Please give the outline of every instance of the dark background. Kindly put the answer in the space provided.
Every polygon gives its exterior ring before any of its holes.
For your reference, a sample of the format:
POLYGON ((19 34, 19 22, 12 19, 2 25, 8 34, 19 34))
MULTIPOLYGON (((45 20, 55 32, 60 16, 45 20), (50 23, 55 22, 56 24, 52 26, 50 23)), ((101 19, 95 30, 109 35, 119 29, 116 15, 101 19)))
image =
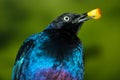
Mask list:
POLYGON ((85 22, 79 33, 79 37, 80 37, 84 45, 85 59, 85 80, 120 80, 120 18, 120 0, 0 0, 0 80, 10 80, 11 78, 11 73, 15 58, 15 57, 20 46, 25 39, 30 35, 34 33, 37 33, 45 29, 48 24, 59 15, 62 13, 66 12, 79 13, 83 13, 91 10, 95 8, 100 8, 102 13, 102 16, 100 20, 92 20, 85 22))

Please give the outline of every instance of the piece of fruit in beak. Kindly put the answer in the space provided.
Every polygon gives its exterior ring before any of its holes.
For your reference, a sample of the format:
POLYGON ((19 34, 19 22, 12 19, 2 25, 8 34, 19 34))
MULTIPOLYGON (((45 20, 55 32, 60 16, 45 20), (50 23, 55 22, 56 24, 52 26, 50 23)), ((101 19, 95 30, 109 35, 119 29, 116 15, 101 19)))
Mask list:
POLYGON ((94 10, 90 11, 87 13, 88 17, 95 19, 99 19, 101 16, 101 12, 99 8, 95 9, 92 9, 94 10))

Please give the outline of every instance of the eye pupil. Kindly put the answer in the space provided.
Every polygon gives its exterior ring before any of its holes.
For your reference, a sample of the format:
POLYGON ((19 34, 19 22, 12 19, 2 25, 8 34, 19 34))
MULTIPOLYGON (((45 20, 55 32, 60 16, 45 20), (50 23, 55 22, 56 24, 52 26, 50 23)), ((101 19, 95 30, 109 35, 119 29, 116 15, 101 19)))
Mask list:
POLYGON ((64 19, 65 21, 69 21, 69 17, 67 16, 65 16, 64 19))

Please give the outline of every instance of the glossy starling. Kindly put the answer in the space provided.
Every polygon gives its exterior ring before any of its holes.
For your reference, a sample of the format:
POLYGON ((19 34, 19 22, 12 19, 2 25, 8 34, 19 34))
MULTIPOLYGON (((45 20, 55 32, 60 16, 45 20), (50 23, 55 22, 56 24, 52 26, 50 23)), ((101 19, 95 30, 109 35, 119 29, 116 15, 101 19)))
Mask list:
POLYGON ((21 47, 18 52, 14 65, 12 75, 12 80, 83 80, 84 78, 84 69, 83 50, 82 44, 81 42, 77 35, 79 28, 81 28, 82 24, 86 21, 92 18, 95 19, 96 19, 100 18, 100 14, 99 9, 95 9, 87 13, 81 14, 65 13, 61 15, 56 19, 51 22, 47 27, 46 29, 39 33, 31 36, 26 39, 21 47))

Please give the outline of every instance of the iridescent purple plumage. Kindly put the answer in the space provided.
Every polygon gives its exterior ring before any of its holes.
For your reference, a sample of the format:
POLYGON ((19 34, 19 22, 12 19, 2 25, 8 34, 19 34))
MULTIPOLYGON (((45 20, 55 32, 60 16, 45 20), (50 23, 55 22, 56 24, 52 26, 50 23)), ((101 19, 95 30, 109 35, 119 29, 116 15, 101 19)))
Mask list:
POLYGON ((68 72, 62 69, 63 70, 58 70, 50 68, 51 69, 48 69, 38 70, 35 74, 32 80, 79 80, 76 78, 72 77, 72 75, 68 72))

